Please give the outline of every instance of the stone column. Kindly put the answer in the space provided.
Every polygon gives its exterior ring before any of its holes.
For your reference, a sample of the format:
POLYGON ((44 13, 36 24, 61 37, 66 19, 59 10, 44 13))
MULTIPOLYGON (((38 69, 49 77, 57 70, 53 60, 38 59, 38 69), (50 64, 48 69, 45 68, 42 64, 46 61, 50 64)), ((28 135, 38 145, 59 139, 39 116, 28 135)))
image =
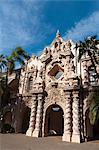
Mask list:
POLYGON ((83 118, 84 128, 84 141, 87 142, 87 138, 86 125, 86 118, 85 114, 83 114, 83 118))
POLYGON ((71 140, 71 130, 72 120, 71 115, 72 117, 71 110, 72 112, 71 107, 71 92, 69 91, 65 91, 65 106, 64 119, 64 132, 62 140, 65 141, 66 141, 70 142, 71 140))
POLYGON ((41 119, 42 115, 42 102, 43 102, 42 98, 42 94, 38 94, 38 104, 37 109, 36 122, 35 129, 32 135, 34 137, 39 137, 40 136, 41 126, 41 121, 42 117, 41 119))
POLYGON ((73 131, 72 138, 72 142, 80 143, 80 113, 79 115, 80 111, 79 108, 80 110, 79 105, 79 91, 73 91, 73 131))
POLYGON ((36 99, 36 95, 33 95, 32 100, 31 114, 30 117, 29 127, 26 133, 26 136, 32 136, 33 131, 35 127, 36 111, 36 101, 37 103, 36 99))

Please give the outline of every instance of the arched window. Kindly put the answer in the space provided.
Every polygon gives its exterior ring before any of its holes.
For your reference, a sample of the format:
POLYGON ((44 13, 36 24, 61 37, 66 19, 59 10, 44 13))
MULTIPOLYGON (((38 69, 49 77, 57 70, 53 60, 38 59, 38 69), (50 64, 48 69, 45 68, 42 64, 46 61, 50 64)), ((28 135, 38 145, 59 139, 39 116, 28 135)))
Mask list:
POLYGON ((59 47, 58 46, 58 43, 56 41, 55 43, 55 48, 59 47))
POLYGON ((90 85, 96 85, 97 83, 97 77, 94 67, 90 67, 89 70, 89 79, 90 85))

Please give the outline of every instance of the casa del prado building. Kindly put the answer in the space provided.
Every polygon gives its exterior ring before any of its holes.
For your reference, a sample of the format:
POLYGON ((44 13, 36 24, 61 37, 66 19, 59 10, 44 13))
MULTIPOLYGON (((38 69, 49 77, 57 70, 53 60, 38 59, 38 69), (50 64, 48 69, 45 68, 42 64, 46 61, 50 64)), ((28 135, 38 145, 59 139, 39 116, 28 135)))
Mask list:
MULTIPOLYGON (((99 130, 97 130, 97 126, 99 126, 99 124, 93 127, 90 123, 89 118, 89 109, 90 103, 88 98, 90 93, 95 87, 99 86, 99 80, 94 77, 95 72, 90 59, 87 55, 83 56, 79 63, 78 60, 78 52, 75 47, 75 43, 72 42, 72 40, 64 41, 61 37, 58 31, 55 38, 52 42, 48 47, 44 48, 40 57, 33 56, 27 61, 25 61, 25 66, 21 69, 19 82, 17 83, 18 87, 16 91, 18 92, 14 93, 14 86, 16 83, 14 79, 11 83, 13 86, 13 93, 17 95, 11 97, 11 101, 15 100, 15 104, 17 100, 17 105, 13 106, 8 106, 14 108, 12 112, 10 121, 12 125, 15 129, 15 132, 24 132, 28 136, 37 137, 41 137, 53 135, 61 135, 63 141, 80 143, 85 141, 89 138, 93 137, 95 133, 99 134, 99 130)), ((96 65, 97 71, 99 74, 99 65, 96 65)))

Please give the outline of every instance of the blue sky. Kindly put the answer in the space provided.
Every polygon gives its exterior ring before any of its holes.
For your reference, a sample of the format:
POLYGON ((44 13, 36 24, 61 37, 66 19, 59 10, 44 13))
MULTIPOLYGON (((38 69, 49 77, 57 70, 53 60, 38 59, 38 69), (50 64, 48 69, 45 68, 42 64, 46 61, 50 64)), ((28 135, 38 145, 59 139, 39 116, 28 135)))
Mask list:
POLYGON ((2 53, 6 55, 9 55, 11 51, 15 48, 19 46, 23 47, 30 55, 35 54, 35 55, 39 55, 45 46, 49 45, 55 37, 55 36, 57 29, 59 29, 62 37, 65 39, 71 39, 75 41, 81 40, 85 37, 91 35, 97 34, 99 38, 99 0, 45 0, 41 0, 43 1, 35 0, 0 0, 0 54, 2 53))

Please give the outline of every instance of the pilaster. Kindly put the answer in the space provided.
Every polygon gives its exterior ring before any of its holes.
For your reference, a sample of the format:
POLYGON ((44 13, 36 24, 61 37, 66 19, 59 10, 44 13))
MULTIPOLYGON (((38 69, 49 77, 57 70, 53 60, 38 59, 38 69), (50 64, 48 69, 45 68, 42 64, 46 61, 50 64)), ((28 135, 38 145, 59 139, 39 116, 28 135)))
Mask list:
POLYGON ((35 124, 36 120, 35 122, 36 116, 36 101, 37 103, 36 99, 36 95, 33 95, 32 100, 31 114, 30 117, 29 128, 26 133, 26 136, 32 136, 33 131, 35 127, 35 124))
POLYGON ((71 111, 71 91, 65 91, 65 106, 64 119, 64 132, 62 140, 65 141, 66 141, 70 142, 71 140, 71 129, 72 121, 71 114, 72 116, 71 111))
POLYGON ((37 110, 36 121, 35 130, 33 132, 32 136, 35 137, 39 137, 40 135, 41 130, 41 126, 42 112, 42 105, 43 99, 42 101, 43 95, 42 94, 38 94, 38 103, 37 110))
POLYGON ((79 91, 77 90, 75 91, 73 91, 73 131, 72 138, 72 142, 79 143, 80 143, 80 139, 81 141, 80 136, 80 113, 79 115, 80 111, 79 108, 80 110, 79 105, 79 91))

